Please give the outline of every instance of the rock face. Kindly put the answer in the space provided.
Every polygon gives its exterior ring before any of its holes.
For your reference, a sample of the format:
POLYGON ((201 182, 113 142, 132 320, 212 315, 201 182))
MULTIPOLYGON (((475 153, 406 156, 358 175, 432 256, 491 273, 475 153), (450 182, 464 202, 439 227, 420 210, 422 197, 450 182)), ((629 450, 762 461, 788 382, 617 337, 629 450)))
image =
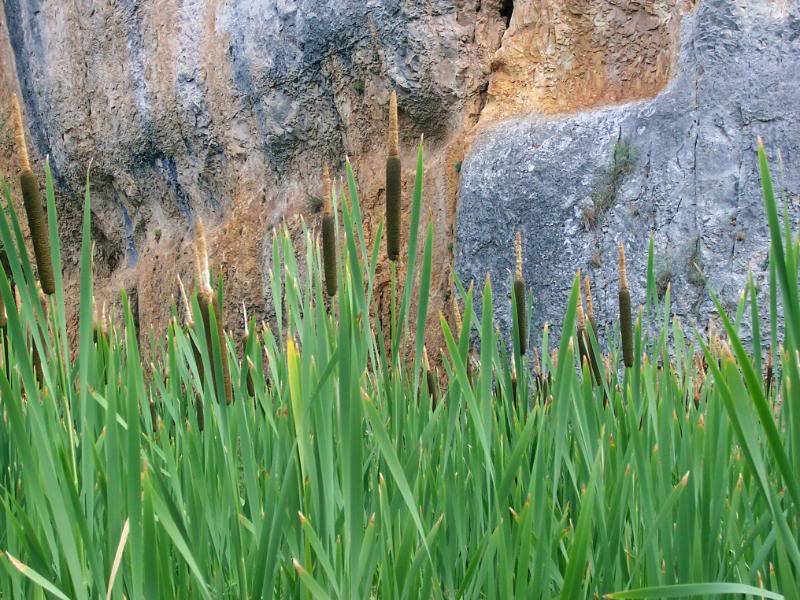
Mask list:
POLYGON ((797 222, 800 187, 800 6, 797 1, 767 2, 760 0, 703 0, 681 21, 675 78, 654 98, 595 111, 550 117, 537 115, 509 120, 482 131, 463 163, 456 233, 456 269, 462 279, 481 282, 489 271, 495 284, 499 320, 505 331, 511 327, 507 297, 513 265, 513 231, 520 229, 524 237, 525 275, 533 296, 535 337, 546 320, 559 328, 571 281, 578 268, 592 277, 601 327, 611 325, 617 314, 616 244, 623 241, 627 248, 631 286, 635 301, 644 301, 648 237, 654 235, 656 280, 662 292, 670 283, 674 312, 703 324, 714 312, 708 293, 713 292, 728 306, 735 306, 750 271, 764 293, 768 280, 768 240, 755 155, 757 135, 763 136, 772 159, 773 173, 789 205, 791 217, 797 222))
MULTIPOLYGON (((536 322, 557 321, 573 271, 580 266, 592 274, 604 321, 610 322, 615 308, 614 243, 628 243, 635 285, 641 292, 645 239, 655 230, 660 283, 672 282, 678 313, 703 316, 710 310, 706 287, 729 301, 737 295, 748 267, 762 280, 766 242, 753 159, 754 136, 758 133, 784 153, 786 193, 797 193, 798 0, 117 0, 1 0, 0 15, 0 171, 14 179, 17 162, 5 119, 11 92, 20 93, 39 174, 48 155, 56 177, 67 286, 75 286, 85 168, 92 162, 92 193, 98 298, 113 301, 124 287, 132 294, 142 328, 160 328, 169 317, 170 298, 178 294, 176 275, 192 281, 192 234, 198 216, 209 224, 213 266, 225 276, 230 328, 242 303, 257 317, 269 317, 270 230, 285 218, 296 237, 301 215, 314 226, 313 197, 319 195, 322 162, 339 169, 345 153, 354 161, 370 238, 382 219, 386 105, 391 88, 399 92, 405 198, 408 203, 416 140, 426 134, 425 204, 436 228, 429 328, 449 304, 454 247, 461 278, 482 278, 490 270, 497 285, 507 286, 514 228, 525 231, 527 277, 536 298, 536 322)), ((388 288, 388 270, 379 265, 376 293, 379 306, 388 288)), ((508 326, 507 304, 499 303, 501 322, 508 326)))
MULTIPOLYGON (((191 231, 197 215, 213 223, 212 244, 236 306, 244 300, 258 316, 265 302, 263 245, 271 227, 285 216, 309 211, 309 199, 319 193, 322 162, 340 167, 346 153, 354 159, 367 203, 379 204, 387 103, 391 89, 398 89, 407 166, 420 133, 425 133, 434 167, 429 179, 439 192, 433 208, 442 213, 440 238, 444 240, 453 218, 456 187, 452 166, 443 168, 461 131, 476 122, 488 80, 489 62, 508 23, 500 1, 435 0, 430 2, 322 0, 76 0, 2 0, 0 52, 4 66, 0 108, 6 109, 10 89, 21 91, 34 155, 50 157, 61 193, 61 212, 66 222, 80 205, 87 166, 92 160, 93 208, 100 280, 108 282, 111 296, 120 287, 137 288, 143 327, 168 317, 169 296, 177 294, 176 271, 191 277, 191 231)), ((78 249, 77 227, 64 230, 66 251, 78 249)))

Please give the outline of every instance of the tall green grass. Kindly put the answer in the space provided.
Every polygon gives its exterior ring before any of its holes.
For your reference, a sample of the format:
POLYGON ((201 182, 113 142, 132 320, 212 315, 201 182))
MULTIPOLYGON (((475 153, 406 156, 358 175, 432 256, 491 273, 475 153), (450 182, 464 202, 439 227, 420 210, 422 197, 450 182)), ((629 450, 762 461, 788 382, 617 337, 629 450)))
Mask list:
POLYGON ((336 297, 326 297, 320 249, 309 231, 298 250, 284 228, 272 238, 274 325, 251 323, 243 357, 231 339, 206 336, 195 294, 190 301, 195 316, 185 328, 175 319, 156 346, 153 371, 142 363, 130 311, 103 336, 93 333, 89 182, 84 212, 79 339, 74 356, 67 336, 53 180, 47 172, 48 219, 56 290, 44 312, 8 188, 0 228, 12 273, 0 272, 0 293, 8 312, 6 344, 11 360, 0 374, 0 598, 541 598, 800 597, 800 457, 798 244, 780 221, 763 149, 759 153, 771 239, 770 327, 762 328, 755 286, 748 284, 736 315, 722 317, 726 338, 694 346, 695 334, 670 317, 670 295, 659 301, 651 275, 645 309, 634 326, 633 365, 623 367, 618 335, 600 345, 593 322, 582 334, 594 357, 609 349, 598 383, 587 360, 579 364, 576 319, 581 284, 577 276, 565 304, 564 327, 558 340, 545 333, 538 349, 542 372, 534 379, 527 354, 499 337, 492 316, 497 299, 487 278, 479 301, 456 281, 464 324, 456 329, 440 318, 444 342, 438 379, 424 356, 427 303, 431 285, 432 223, 422 224, 422 150, 420 146, 413 196, 406 282, 399 283, 390 324, 370 317, 382 235, 367 246, 353 171, 346 165, 347 196, 335 189, 332 209, 342 236, 336 297), (762 345, 774 353, 776 381, 768 387, 761 372, 767 362, 762 345), (222 354, 231 372, 233 403, 225 404, 222 354), (34 346, 43 360, 42 381, 37 380, 30 356, 34 346), (739 328, 749 318, 753 336, 749 346, 740 341, 739 328), (778 310, 784 315, 786 339, 779 339, 778 310), (11 294, 10 275, 19 289, 19 305, 11 294), (709 375, 696 369, 703 351, 709 375), (477 366, 469 366, 471 347, 478 355, 477 366), (200 432, 197 406, 206 422, 200 432))

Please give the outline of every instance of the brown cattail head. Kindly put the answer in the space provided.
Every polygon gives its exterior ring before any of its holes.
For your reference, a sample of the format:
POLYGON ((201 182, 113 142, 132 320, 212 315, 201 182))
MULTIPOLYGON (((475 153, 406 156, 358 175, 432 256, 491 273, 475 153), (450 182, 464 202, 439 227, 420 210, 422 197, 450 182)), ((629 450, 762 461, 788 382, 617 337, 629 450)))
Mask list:
POLYGON ((389 104, 388 131, 388 156, 399 156, 399 136, 398 113, 397 96, 396 91, 393 90, 390 95, 389 104))
POLYGON ((577 326, 580 331, 585 331, 585 316, 584 309, 582 303, 578 303, 576 310, 577 318, 577 326))
POLYGON ((28 221, 34 253, 42 289, 49 295, 55 292, 54 278, 51 258, 48 227, 39 189, 39 184, 34 174, 29 170, 23 170, 20 176, 20 184, 24 206, 28 221))
POLYGON ((24 206, 28 220, 39 277, 43 290, 49 295, 55 293, 54 279, 51 258, 48 227, 37 180, 31 169, 24 130, 24 123, 18 98, 14 94, 12 101, 16 124, 15 130, 17 147, 19 152, 21 169, 20 184, 24 206))
POLYGON ((401 174, 402 168, 399 153, 399 141, 397 111, 397 98, 396 93, 392 92, 389 105, 389 135, 386 165, 386 232, 387 254, 390 261, 399 259, 400 249, 401 215, 401 195, 402 181, 401 174))
POLYGON ((515 314, 518 332, 518 340, 521 354, 524 355, 527 350, 528 333, 527 326, 527 309, 525 299, 525 284, 524 280, 521 276, 521 237, 517 233, 517 240, 515 244, 517 248, 517 272, 513 284, 513 291, 515 314))
POLYGON ((523 271, 522 248, 522 239, 521 232, 517 230, 515 238, 516 271, 515 272, 516 279, 521 280, 523 279, 523 271))
POLYGON ((12 97, 12 104, 16 126, 15 131, 15 138, 20 160, 20 166, 23 171, 30 171, 31 169, 25 135, 24 122, 21 108, 19 100, 15 93, 12 97))
POLYGON ((619 246, 619 314, 621 339, 624 363, 626 367, 632 367, 634 363, 634 359, 633 324, 631 312, 631 301, 630 292, 628 286, 625 257, 624 245, 620 243, 619 246))
POLYGON ((332 190, 330 174, 327 164, 323 168, 323 186, 324 204, 322 222, 322 249, 323 267, 326 291, 329 297, 335 296, 337 289, 337 280, 336 233, 332 207, 332 190))

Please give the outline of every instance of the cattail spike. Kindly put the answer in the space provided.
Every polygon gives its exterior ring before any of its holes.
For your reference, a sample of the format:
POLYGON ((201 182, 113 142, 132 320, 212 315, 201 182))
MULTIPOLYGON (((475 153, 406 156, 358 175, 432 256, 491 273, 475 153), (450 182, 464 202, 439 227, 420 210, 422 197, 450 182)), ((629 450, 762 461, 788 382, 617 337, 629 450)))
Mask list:
POLYGON ((634 358, 633 325, 631 313, 631 301, 630 292, 628 286, 624 246, 621 242, 619 245, 619 315, 624 365, 629 368, 633 366, 634 362, 634 358))
POLYGON ((326 291, 329 297, 334 297, 337 291, 337 248, 335 222, 333 217, 332 202, 332 190, 330 174, 327 164, 323 166, 323 205, 322 230, 321 234, 322 238, 322 249, 323 267, 326 291))
POLYGON ((401 215, 401 196, 402 180, 401 175, 402 167, 399 155, 399 149, 397 111, 397 101, 396 92, 391 93, 389 111, 389 138, 386 165, 386 229, 387 255, 390 261, 399 259, 400 249, 401 215))
POLYGON ((195 256, 198 282, 198 286, 201 291, 207 292, 211 292, 211 284, 209 262, 205 230, 202 219, 198 217, 196 222, 195 233, 195 256))
POLYGON ((455 327, 455 333, 458 339, 460 338, 463 325, 462 317, 461 313, 456 296, 456 294, 451 294, 451 301, 453 316, 455 327))
POLYGON ((38 273, 42 288, 46 294, 50 295, 55 292, 54 278, 51 257, 48 228, 37 179, 29 168, 20 173, 20 184, 25 211, 27 216, 38 273))
POLYGON ((527 350, 528 333, 527 326, 527 309, 525 299, 525 284, 522 271, 522 242, 520 232, 517 232, 515 239, 516 269, 515 277, 513 283, 513 290, 515 313, 518 331, 518 340, 520 352, 523 356, 527 350))
POLYGON ((577 327, 581 330, 585 330, 585 315, 583 305, 579 302, 576 309, 577 319, 577 327))
POLYGON ((28 221, 40 282, 45 293, 49 295, 54 293, 55 289, 46 216, 41 197, 38 182, 31 169, 25 136, 25 128, 19 100, 15 93, 12 98, 13 110, 16 123, 15 132, 21 167, 20 184, 24 206, 28 221))
POLYGON ((182 301, 184 308, 186 314, 185 321, 186 326, 190 327, 194 325, 194 321, 187 294, 183 283, 180 274, 178 274, 177 277, 178 282, 182 301))
POLYGON ((30 171, 31 167, 26 142, 24 122, 20 103, 17 95, 13 93, 12 100, 12 105, 16 124, 15 133, 16 143, 20 159, 20 166, 23 171, 30 171))

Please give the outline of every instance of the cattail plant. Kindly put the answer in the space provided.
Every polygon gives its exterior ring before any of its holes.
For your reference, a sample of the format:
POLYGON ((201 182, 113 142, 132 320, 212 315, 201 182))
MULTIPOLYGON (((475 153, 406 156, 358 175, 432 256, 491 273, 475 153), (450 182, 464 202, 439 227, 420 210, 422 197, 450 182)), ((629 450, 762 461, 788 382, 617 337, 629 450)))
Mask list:
MULTIPOLYGON (((254 380, 253 382, 252 370, 250 366, 249 354, 251 339, 247 314, 246 306, 243 301, 242 306, 243 312, 244 332, 242 340, 242 350, 243 354, 242 367, 246 374, 246 386, 248 397, 255 397, 254 380)), ((258 345, 257 333, 255 339, 252 340, 255 345, 258 345)))
POLYGON ((32 171, 28 155, 21 109, 17 96, 13 95, 13 105, 16 122, 16 140, 19 153, 21 166, 20 182, 23 202, 27 217, 37 266, 42 289, 47 295, 52 295, 55 291, 54 277, 51 258, 47 221, 39 189, 38 181, 32 171))
POLYGON ((620 242, 618 247, 619 259, 619 316, 624 365, 629 368, 633 366, 634 362, 633 337, 633 331, 631 311, 631 300, 627 276, 624 244, 620 242))
POLYGON ((326 292, 331 299, 337 293, 337 260, 336 253, 337 249, 335 223, 332 205, 332 190, 330 174, 327 164, 323 168, 323 205, 322 228, 322 253, 326 292))
POLYGON ((93 339, 96 344, 107 343, 108 337, 108 330, 106 308, 106 302, 104 301, 100 304, 93 300, 93 339))
POLYGON ((522 239, 521 234, 518 230, 515 239, 516 271, 513 286, 513 290, 518 330, 520 353, 524 355, 527 350, 527 315, 525 299, 525 284, 523 276, 522 247, 522 239))
POLYGON ((585 362, 588 368, 589 365, 589 357, 587 349, 587 339, 584 309, 581 302, 579 301, 576 308, 577 337, 581 368, 585 362))
POLYGON ((401 216, 401 161, 399 155, 399 135, 396 92, 394 90, 390 96, 389 109, 388 142, 388 150, 386 164, 386 227, 387 253, 389 260, 395 261, 399 258, 400 248, 401 216))
POLYGON ((584 278, 584 293, 586 304, 586 318, 588 326, 586 336, 586 345, 591 367, 598 385, 602 384, 602 374, 599 361, 596 355, 594 346, 592 343, 589 332, 593 335, 596 342, 598 334, 597 324, 594 310, 590 279, 588 274, 584 278))
MULTIPOLYGON (((211 286, 205 232, 202 220, 198 218, 196 226, 196 244, 195 248, 198 283, 198 303, 205 331, 207 348, 210 356, 213 348, 212 341, 215 332, 218 341, 220 352, 220 364, 222 372, 224 392, 226 403, 230 404, 233 400, 232 385, 228 367, 224 328, 224 316, 211 286), (212 334, 211 323, 211 313, 215 314, 216 330, 212 334)), ((212 370, 212 375, 216 374, 216 370, 212 370)))
POLYGON ((773 372, 773 353, 771 349, 767 353, 767 357, 765 379, 765 391, 768 396, 771 391, 774 373, 773 372))
POLYGON ((518 380, 516 366, 514 361, 512 361, 510 366, 511 370, 510 376, 511 384, 511 390, 512 402, 516 403, 517 399, 518 380))
MULTIPOLYGON (((204 369, 201 352, 195 340, 190 336, 189 332, 194 326, 194 321, 187 294, 179 273, 177 277, 186 318, 185 316, 184 332, 191 346, 194 360, 197 367, 199 381, 202 382, 204 378, 204 369)), ((198 394, 195 399, 196 417, 199 431, 204 431, 204 407, 202 395, 198 394)))
POLYGON ((431 403, 431 411, 435 410, 438 403, 439 389, 438 375, 435 369, 431 367, 428 354, 427 347, 423 345, 423 367, 425 374, 428 395, 431 403))

